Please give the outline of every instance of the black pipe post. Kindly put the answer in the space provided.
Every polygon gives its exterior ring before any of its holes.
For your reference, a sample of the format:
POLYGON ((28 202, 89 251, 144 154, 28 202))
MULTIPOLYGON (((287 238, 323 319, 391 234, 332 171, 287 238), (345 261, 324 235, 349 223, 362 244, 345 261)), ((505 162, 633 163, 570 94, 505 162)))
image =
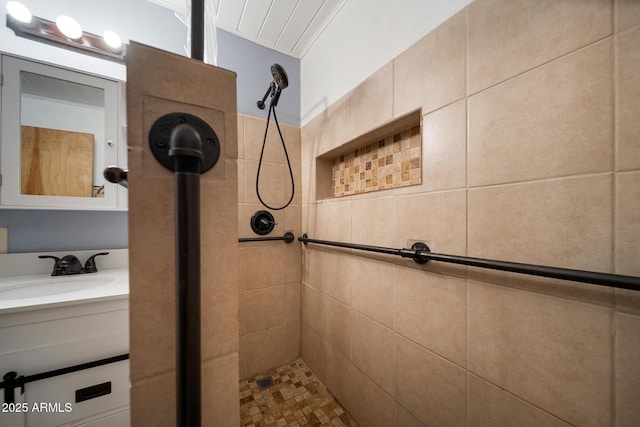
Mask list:
POLYGON ((174 161, 175 206, 176 270, 176 383, 177 427, 199 427, 201 423, 201 334, 200 314, 201 310, 200 293, 201 284, 200 239, 200 164, 204 159, 201 139, 196 129, 187 124, 180 124, 174 128, 171 134, 169 155, 174 161))
POLYGON ((191 0, 191 58, 203 61, 204 59, 204 13, 205 7, 204 0, 191 0))

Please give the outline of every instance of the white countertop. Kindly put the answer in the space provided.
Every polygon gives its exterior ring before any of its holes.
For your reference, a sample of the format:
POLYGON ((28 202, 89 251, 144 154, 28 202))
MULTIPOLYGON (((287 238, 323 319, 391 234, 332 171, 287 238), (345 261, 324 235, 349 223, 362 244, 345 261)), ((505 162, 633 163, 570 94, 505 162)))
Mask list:
POLYGON ((127 298, 129 294, 129 281, 128 268, 100 269, 97 273, 90 273, 61 276, 50 276, 50 274, 37 274, 0 277, 0 314, 53 307, 127 298), (36 287, 43 292, 33 292, 29 287, 36 287), (47 291, 47 286, 51 286, 51 290, 47 291))

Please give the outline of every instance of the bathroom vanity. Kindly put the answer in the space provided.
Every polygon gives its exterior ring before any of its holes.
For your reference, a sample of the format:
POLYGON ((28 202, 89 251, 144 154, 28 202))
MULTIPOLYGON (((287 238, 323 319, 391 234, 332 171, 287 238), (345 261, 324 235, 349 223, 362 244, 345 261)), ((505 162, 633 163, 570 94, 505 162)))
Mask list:
MULTIPOLYGON (((37 255, 50 255, 62 258, 66 253, 7 254, 0 256, 0 361, 0 376, 14 370, 18 376, 29 376, 129 353, 128 299, 129 287, 127 262, 128 249, 101 251, 74 251, 82 262, 97 252, 110 252, 108 256, 98 257, 96 273, 51 276, 53 261, 49 259, 39 259, 37 255)), ((16 387, 13 405, 5 401, 4 389, 0 391, 3 403, 0 415, 0 423, 3 427, 66 426, 104 427, 109 426, 129 426, 129 360, 120 361, 27 383, 22 391, 16 387)))

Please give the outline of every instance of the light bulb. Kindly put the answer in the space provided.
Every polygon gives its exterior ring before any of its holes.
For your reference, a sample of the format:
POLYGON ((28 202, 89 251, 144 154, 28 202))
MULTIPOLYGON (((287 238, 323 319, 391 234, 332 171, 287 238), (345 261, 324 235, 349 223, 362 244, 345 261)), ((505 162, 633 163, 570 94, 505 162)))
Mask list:
POLYGON ((121 40, 117 33, 116 33, 112 31, 108 30, 103 33, 103 37, 106 44, 113 49, 116 50, 120 49, 122 44, 121 40))
POLYGON ((12 17, 18 21, 26 24, 30 24, 32 20, 32 16, 28 8, 20 3, 16 1, 9 1, 7 4, 7 11, 12 17))
POLYGON ((70 17, 65 15, 61 15, 56 18, 56 24, 58 28, 64 35, 73 40, 78 40, 82 37, 83 31, 80 25, 77 21, 70 17))

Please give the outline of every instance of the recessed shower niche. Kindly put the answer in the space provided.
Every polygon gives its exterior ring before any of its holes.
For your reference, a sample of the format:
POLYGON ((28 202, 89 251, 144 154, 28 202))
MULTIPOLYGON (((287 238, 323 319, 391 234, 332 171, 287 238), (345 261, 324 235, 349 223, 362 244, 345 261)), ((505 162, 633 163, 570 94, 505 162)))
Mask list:
POLYGON ((349 141, 334 149, 320 155, 316 159, 317 199, 334 198, 421 184, 422 176, 421 111, 417 110, 402 117, 395 119, 349 141))

